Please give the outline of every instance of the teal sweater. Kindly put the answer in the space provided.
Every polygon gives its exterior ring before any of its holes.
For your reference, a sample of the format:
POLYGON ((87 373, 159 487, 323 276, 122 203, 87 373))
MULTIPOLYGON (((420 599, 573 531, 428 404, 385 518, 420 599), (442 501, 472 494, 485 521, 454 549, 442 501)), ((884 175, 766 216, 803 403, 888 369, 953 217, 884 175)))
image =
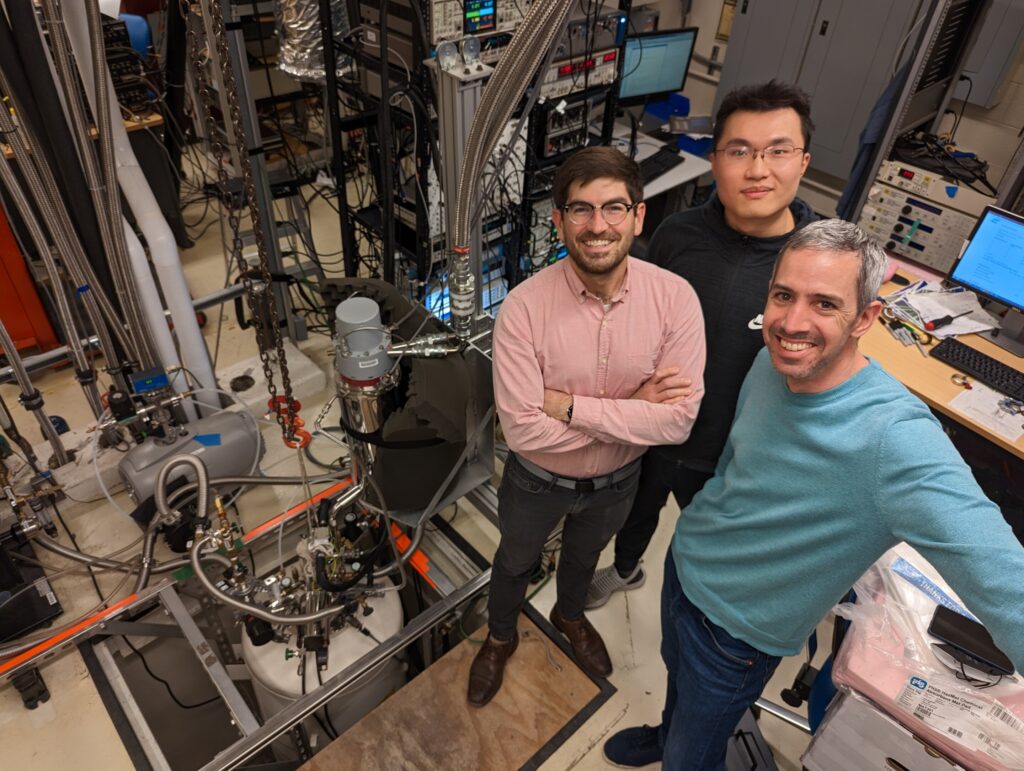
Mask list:
POLYGON ((1024 669, 1024 550, 995 506, 982 493, 965 464, 926 406, 873 362, 844 383, 821 394, 794 394, 773 368, 767 350, 760 351, 741 389, 735 419, 715 475, 680 515, 671 549, 683 591, 712 621, 759 650, 774 655, 795 655, 820 620, 874 561, 897 542, 907 541, 931 562, 976 615, 1020 671, 1024 669))

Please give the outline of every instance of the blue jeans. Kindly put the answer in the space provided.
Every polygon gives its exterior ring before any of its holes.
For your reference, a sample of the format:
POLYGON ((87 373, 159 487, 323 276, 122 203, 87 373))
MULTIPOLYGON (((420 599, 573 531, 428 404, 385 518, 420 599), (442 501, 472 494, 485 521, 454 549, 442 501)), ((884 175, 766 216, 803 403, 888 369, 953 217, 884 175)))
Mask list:
POLYGON ((662 718, 663 768, 667 771, 721 771, 724 767, 728 739, 734 732, 743 714, 757 699, 780 661, 779 657, 768 655, 735 638, 709 620, 683 593, 670 548, 666 561, 662 597, 662 656, 668 670, 667 696, 662 718))

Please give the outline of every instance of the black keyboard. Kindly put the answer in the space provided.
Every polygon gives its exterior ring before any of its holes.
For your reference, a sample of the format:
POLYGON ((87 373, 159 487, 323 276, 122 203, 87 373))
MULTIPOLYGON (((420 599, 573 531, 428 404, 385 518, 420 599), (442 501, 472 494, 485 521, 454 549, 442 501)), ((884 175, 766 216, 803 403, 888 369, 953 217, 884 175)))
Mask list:
POLYGON ((1014 399, 1024 400, 1024 373, 1017 370, 949 336, 942 340, 930 350, 930 355, 959 370, 973 377, 980 382, 1014 399))
POLYGON ((639 161, 640 172, 644 184, 648 184, 673 168, 684 162, 685 158, 679 155, 677 149, 664 145, 653 154, 639 161))

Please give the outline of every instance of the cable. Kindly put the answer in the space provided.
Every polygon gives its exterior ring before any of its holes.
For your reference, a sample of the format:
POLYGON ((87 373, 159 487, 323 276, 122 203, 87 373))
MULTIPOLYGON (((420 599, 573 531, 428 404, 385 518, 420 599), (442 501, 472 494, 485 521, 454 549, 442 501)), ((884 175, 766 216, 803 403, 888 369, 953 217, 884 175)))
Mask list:
POLYGON ((966 108, 967 102, 969 101, 973 87, 973 81, 969 76, 961 75, 959 80, 963 81, 965 80, 969 83, 967 94, 962 103, 960 113, 956 118, 951 131, 949 142, 951 144, 955 144, 955 137, 966 108))
MULTIPOLYGON (((333 738, 337 738, 340 734, 334 726, 329 714, 328 705, 324 705, 324 716, 333 734, 333 738)), ((323 679, 319 667, 316 667, 316 672, 319 685, 323 686, 323 679)))
POLYGON ((180 708, 188 710, 200 708, 221 700, 219 694, 201 702, 194 704, 186 704, 179 699, 173 691, 168 681, 157 675, 150 667, 148 662, 140 650, 135 647, 129 640, 127 636, 121 635, 122 639, 125 643, 139 658, 145 670, 150 677, 163 685, 169 696, 180 708))
MULTIPOLYGON (((55 512, 58 519, 63 527, 76 551, 83 553, 77 542, 75 535, 70 529, 57 506, 55 497, 51 496, 50 503, 55 512)), ((103 595, 91 565, 86 567, 97 595, 101 602, 103 601, 103 595)))

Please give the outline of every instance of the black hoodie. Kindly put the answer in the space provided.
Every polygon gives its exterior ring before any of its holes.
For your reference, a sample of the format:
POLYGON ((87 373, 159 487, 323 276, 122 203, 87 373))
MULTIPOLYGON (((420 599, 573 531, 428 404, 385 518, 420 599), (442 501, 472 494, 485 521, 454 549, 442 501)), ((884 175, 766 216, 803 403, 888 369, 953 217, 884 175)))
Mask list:
MULTIPOLYGON (((714 194, 703 206, 671 215, 660 224, 651 239, 645 259, 686 279, 694 288, 700 300, 705 321, 707 360, 704 376, 705 392, 697 419, 687 442, 681 445, 653 447, 650 451, 660 453, 698 471, 713 472, 731 427, 740 387, 757 353, 763 345, 761 318, 776 257, 791 233, 775 237, 760 238, 743 235, 726 224, 723 205, 714 194)), ((809 206, 798 198, 790 204, 797 230, 818 219, 809 206)))

